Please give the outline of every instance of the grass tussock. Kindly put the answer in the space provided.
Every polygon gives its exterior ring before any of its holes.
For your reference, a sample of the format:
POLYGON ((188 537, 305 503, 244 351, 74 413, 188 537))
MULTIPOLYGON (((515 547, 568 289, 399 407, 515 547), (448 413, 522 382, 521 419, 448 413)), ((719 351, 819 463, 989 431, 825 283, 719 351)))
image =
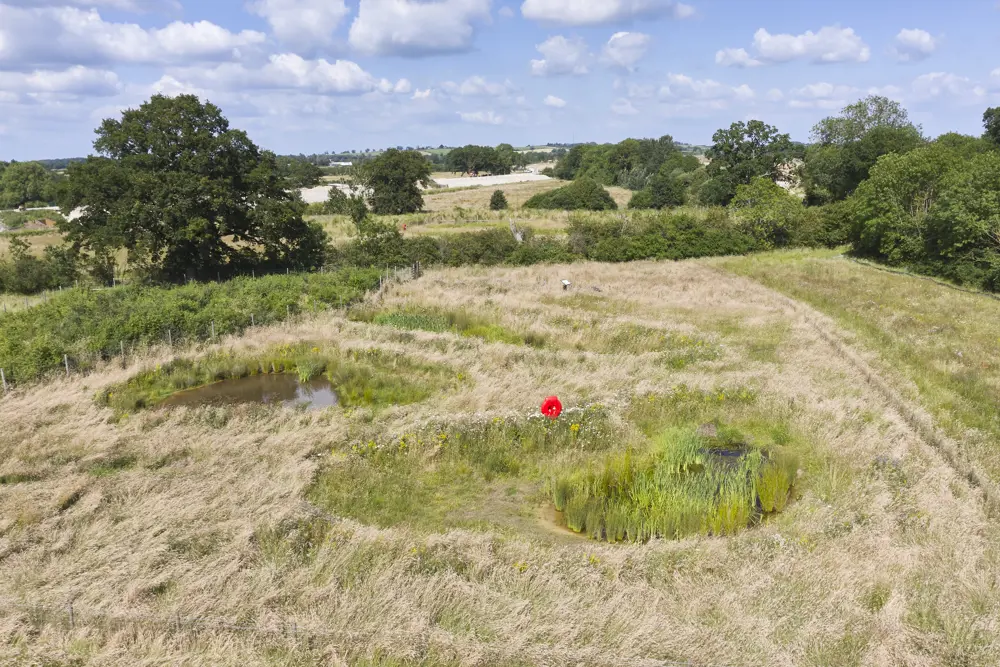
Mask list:
POLYGON ((527 345, 533 347, 544 347, 547 341, 544 335, 531 332, 518 332, 512 331, 499 324, 491 322, 462 310, 443 310, 414 307, 382 311, 359 309, 350 314, 351 319, 407 330, 418 330, 439 333, 450 332, 464 337, 477 338, 489 343, 504 343, 514 345, 527 345))
POLYGON ((108 388, 97 395, 98 403, 112 408, 119 414, 126 414, 157 405, 173 393, 225 380, 233 380, 265 373, 292 373, 303 382, 322 376, 328 379, 337 393, 339 403, 345 407, 402 405, 423 401, 434 393, 458 382, 458 373, 446 365, 421 361, 408 356, 386 352, 378 349, 344 350, 333 347, 303 343, 295 345, 284 345, 258 353, 217 352, 197 359, 181 358, 142 372, 123 383, 108 388))

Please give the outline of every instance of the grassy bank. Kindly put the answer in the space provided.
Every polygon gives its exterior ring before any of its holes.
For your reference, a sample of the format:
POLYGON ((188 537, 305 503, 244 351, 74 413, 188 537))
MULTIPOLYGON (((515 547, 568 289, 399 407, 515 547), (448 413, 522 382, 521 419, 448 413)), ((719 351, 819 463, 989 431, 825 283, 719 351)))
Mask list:
POLYGON ((175 345, 243 331, 254 324, 263 325, 282 321, 293 315, 351 304, 379 284, 379 271, 350 269, 332 273, 235 279, 224 283, 192 284, 169 288, 152 288, 131 286, 95 291, 82 289, 64 290, 36 306, 0 316, 0 363, 8 382, 28 382, 63 367, 65 354, 73 370, 86 370, 99 361, 137 347, 171 343, 175 345))
POLYGON ((1000 449, 995 444, 1000 438, 1000 414, 996 389, 1000 384, 1000 352, 998 348, 1000 325, 1000 302, 987 295, 959 291, 929 279, 890 272, 840 257, 834 252, 780 252, 726 260, 720 265, 727 270, 743 275, 808 304, 838 321, 841 325, 857 334, 865 345, 878 352, 887 366, 911 383, 920 401, 928 408, 942 427, 963 444, 965 453, 995 479, 1000 479, 1000 449))

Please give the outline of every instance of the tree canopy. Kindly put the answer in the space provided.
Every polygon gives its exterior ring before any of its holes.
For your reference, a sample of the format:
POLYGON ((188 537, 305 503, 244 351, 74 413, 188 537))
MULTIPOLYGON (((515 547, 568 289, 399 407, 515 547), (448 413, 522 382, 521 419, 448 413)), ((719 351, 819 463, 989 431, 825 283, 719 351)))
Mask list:
POLYGON ((80 218, 60 224, 75 248, 91 252, 95 262, 107 261, 120 249, 126 250, 130 267, 145 277, 162 280, 209 279, 240 272, 315 267, 321 260, 326 237, 320 228, 302 220, 303 203, 288 191, 273 154, 259 149, 243 131, 232 129, 218 107, 189 94, 172 98, 156 95, 136 109, 125 110, 120 119, 105 119, 97 130, 96 155, 69 167, 69 180, 62 204, 64 211, 84 206, 80 218))
POLYGON ((395 215, 419 211, 424 206, 420 186, 429 187, 432 182, 430 176, 431 164, 416 150, 407 150, 389 149, 377 157, 362 164, 355 168, 354 175, 355 185, 363 195, 372 212, 379 215, 395 215))
POLYGON ((983 121, 985 132, 984 137, 994 145, 1000 148, 1000 107, 993 107, 988 109, 984 112, 983 121))
POLYGON ((38 162, 14 162, 9 164, 0 162, 0 208, 16 208, 22 205, 32 203, 47 203, 54 200, 55 192, 55 181, 51 172, 38 162))
POLYGON ((714 133, 712 147, 706 152, 711 161, 708 167, 708 173, 715 182, 714 190, 717 194, 718 203, 727 203, 735 194, 737 185, 749 185, 754 178, 763 177, 778 180, 781 174, 780 168, 788 161, 792 148, 789 135, 780 133, 776 128, 756 119, 745 122, 735 122, 727 129, 721 129, 714 133))

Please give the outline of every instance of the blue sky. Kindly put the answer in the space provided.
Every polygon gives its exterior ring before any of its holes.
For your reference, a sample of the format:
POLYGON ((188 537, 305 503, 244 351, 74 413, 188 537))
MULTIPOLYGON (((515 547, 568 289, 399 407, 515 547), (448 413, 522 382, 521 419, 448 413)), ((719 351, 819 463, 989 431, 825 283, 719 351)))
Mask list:
POLYGON ((247 130, 258 144, 281 153, 308 153, 389 146, 604 141, 669 134, 679 141, 709 144, 713 131, 737 120, 759 118, 804 141, 814 123, 869 92, 900 99, 929 136, 952 130, 979 135, 984 108, 1000 105, 1000 8, 996 0, 772 0, 112 0, 0 0, 0 160, 87 155, 100 120, 137 105, 154 93, 194 93, 219 105, 234 126, 247 130))

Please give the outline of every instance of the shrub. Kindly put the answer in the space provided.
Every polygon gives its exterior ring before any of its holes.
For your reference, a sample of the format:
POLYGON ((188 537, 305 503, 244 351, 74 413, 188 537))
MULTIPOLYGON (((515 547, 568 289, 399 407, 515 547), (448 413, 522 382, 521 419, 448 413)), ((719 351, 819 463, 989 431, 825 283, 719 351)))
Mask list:
POLYGON ((169 329, 171 341, 202 340, 210 337, 213 321, 216 334, 240 333, 251 324, 251 313, 256 324, 274 323, 305 309, 320 309, 353 302, 378 285, 379 271, 351 269, 333 273, 302 275, 275 275, 257 278, 239 278, 223 283, 196 283, 170 288, 129 286, 97 291, 78 289, 65 291, 32 308, 10 313, 0 318, 0 368, 4 368, 8 381, 27 382, 62 367, 64 353, 75 368, 87 368, 98 360, 118 354, 122 344, 128 347, 164 343, 169 329))
POLYGON ((646 186, 634 195, 627 206, 632 209, 644 208, 659 209, 683 205, 685 201, 685 185, 677 178, 660 172, 650 177, 646 186))
POLYGON ((729 209, 740 228, 765 248, 781 247, 788 244, 791 231, 802 216, 803 208, 801 201, 791 195, 769 178, 756 176, 748 185, 737 185, 735 195, 729 205, 729 209))
POLYGON ((350 200, 346 193, 336 186, 332 186, 329 192, 328 197, 325 203, 325 213, 333 215, 350 215, 350 200))
POLYGON ((501 210, 506 210, 508 207, 508 203, 505 195, 502 190, 497 189, 492 194, 489 205, 490 210, 496 211, 501 210))
POLYGON ((610 194, 593 179, 584 177, 576 180, 569 185, 533 196, 524 204, 524 208, 535 209, 580 210, 616 210, 617 206, 610 194))

